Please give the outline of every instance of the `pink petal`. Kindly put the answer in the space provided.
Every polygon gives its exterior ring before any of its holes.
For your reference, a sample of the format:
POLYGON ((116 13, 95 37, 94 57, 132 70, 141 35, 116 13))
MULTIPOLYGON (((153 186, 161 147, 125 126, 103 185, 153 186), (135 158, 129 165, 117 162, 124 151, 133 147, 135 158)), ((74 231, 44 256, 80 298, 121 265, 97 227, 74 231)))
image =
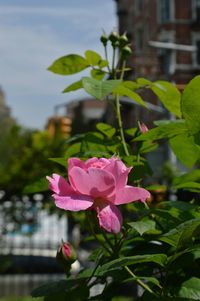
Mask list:
POLYGON ((114 204, 117 205, 128 203, 135 201, 140 201, 145 202, 147 198, 151 197, 150 196, 150 193, 146 190, 143 188, 129 186, 127 185, 122 189, 116 190, 115 201, 114 199, 114 204))
POLYGON ((74 157, 69 159, 68 160, 68 172, 70 172, 70 171, 73 167, 77 166, 81 168, 86 169, 85 162, 79 159, 79 158, 74 157))
POLYGON ((99 159, 95 157, 94 157, 92 158, 91 158, 86 161, 85 160, 85 164, 87 168, 91 167, 94 163, 98 162, 99 159))
POLYGON ((121 227, 122 223, 122 217, 121 213, 118 208, 114 205, 110 203, 106 203, 106 201, 103 205, 99 206, 97 205, 95 208, 96 212, 97 210, 97 215, 99 222, 100 227, 101 227, 108 231, 109 232, 116 233, 120 232, 121 227))
POLYGON ((66 210, 72 211, 76 211, 85 210, 89 208, 93 205, 93 200, 91 197, 87 196, 80 195, 76 193, 73 194, 64 196, 60 196, 56 194, 53 194, 52 197, 54 198, 56 206, 59 208, 66 210))
POLYGON ((130 171, 133 168, 127 168, 125 164, 120 160, 117 158, 114 157, 110 159, 110 164, 106 166, 105 166, 104 170, 108 171, 114 175, 116 182, 116 187, 118 187, 118 189, 124 187, 127 183, 128 179, 128 175, 130 171))
POLYGON ((70 170, 69 175, 69 177, 70 183, 74 189, 80 193, 85 195, 89 195, 96 198, 101 197, 106 197, 114 193, 115 191, 115 180, 112 174, 104 170, 95 168, 90 168, 86 171, 78 167, 74 167, 70 170))
POLYGON ((63 177, 57 174, 53 174, 52 177, 46 176, 48 177, 46 177, 49 182, 49 189, 50 189, 57 194, 61 196, 68 194, 73 192, 73 190, 67 182, 63 177))

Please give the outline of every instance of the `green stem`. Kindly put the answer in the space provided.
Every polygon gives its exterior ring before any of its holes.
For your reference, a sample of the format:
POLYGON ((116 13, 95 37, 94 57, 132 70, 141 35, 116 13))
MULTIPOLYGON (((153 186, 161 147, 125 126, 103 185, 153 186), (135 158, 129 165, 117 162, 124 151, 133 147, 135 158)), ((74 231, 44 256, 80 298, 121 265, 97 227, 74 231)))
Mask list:
POLYGON ((112 64, 112 75, 114 79, 115 77, 115 59, 116 49, 117 48, 113 47, 113 51, 112 64))
POLYGON ((124 267, 126 271, 130 274, 137 283, 147 291, 150 293, 155 295, 155 294, 148 285, 144 283, 141 279, 138 279, 136 275, 130 270, 128 266, 126 266, 124 267))
POLYGON ((105 250, 111 255, 112 255, 112 253, 108 247, 107 249, 107 247, 98 237, 95 232, 93 228, 93 225, 91 223, 90 217, 89 215, 88 221, 89 227, 91 232, 94 237, 105 250))
POLYGON ((126 156, 129 156, 129 152, 127 147, 125 139, 124 134, 122 123, 122 121, 120 107, 119 94, 117 94, 116 97, 115 102, 116 100, 116 111, 118 123, 119 130, 121 138, 122 143, 124 150, 126 156))
POLYGON ((126 62, 124 59, 122 63, 122 68, 121 72, 120 79, 123 80, 126 66, 126 62))
MULTIPOLYGON (((116 100, 116 111, 118 123, 119 130, 122 142, 122 143, 126 156, 129 156, 129 152, 127 147, 124 135, 123 127, 122 122, 120 106, 119 94, 117 94, 116 97, 115 102, 116 100)), ((122 71, 120 76, 120 80, 123 80, 124 75, 124 71, 126 64, 125 60, 124 62, 123 60, 122 67, 122 71)))
POLYGON ((103 235, 105 240, 110 247, 112 251, 113 248, 113 245, 112 244, 108 238, 105 232, 103 231, 102 230, 102 235, 103 235))
POLYGON ((105 56, 106 61, 107 59, 108 64, 107 69, 108 67, 108 72, 111 73, 111 71, 109 65, 108 59, 107 48, 108 47, 104 46, 105 56))

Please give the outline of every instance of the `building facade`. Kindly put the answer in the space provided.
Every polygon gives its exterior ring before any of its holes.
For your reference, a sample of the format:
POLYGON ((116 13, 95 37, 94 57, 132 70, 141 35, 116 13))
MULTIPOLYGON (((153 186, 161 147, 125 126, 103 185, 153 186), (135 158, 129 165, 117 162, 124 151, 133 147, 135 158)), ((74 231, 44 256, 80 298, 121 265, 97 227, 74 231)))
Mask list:
POLYGON ((133 55, 129 61, 129 64, 134 71, 133 77, 145 77, 151 79, 166 79, 174 82, 177 84, 186 84, 191 78, 200 73, 200 0, 116 0, 119 28, 119 33, 127 32, 133 48, 133 55))

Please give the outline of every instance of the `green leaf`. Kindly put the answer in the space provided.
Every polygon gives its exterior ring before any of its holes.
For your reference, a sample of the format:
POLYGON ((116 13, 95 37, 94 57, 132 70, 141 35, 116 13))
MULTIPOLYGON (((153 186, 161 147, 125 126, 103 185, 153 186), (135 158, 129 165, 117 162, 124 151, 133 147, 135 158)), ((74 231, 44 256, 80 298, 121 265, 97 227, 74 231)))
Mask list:
POLYGON ((139 78, 138 77, 137 82, 140 86, 151 86, 152 84, 152 82, 144 78, 139 78))
POLYGON ((129 97, 130 98, 136 102, 137 103, 145 107, 147 107, 145 103, 139 95, 140 94, 138 94, 126 87, 122 84, 120 85, 116 88, 115 88, 113 92, 120 95, 129 97))
POLYGON ((188 173, 186 173, 180 176, 174 178, 173 183, 173 184, 175 187, 179 185, 180 184, 190 182, 197 182, 199 181, 200 183, 200 169, 195 169, 197 170, 194 170, 188 173))
POLYGON ((194 236, 199 236, 200 228, 200 218, 196 218, 185 222, 181 224, 175 228, 171 230, 170 231, 159 238, 160 240, 165 242, 178 249, 180 249, 188 245, 189 242, 191 244, 193 237, 194 236), (198 233, 197 231, 198 228, 198 233))
POLYGON ((127 225, 131 226, 131 228, 135 229, 141 236, 145 233, 152 230, 155 230, 156 226, 156 225, 155 221, 147 219, 145 220, 145 219, 140 221, 134 222, 127 223, 129 224, 127 225))
POLYGON ((138 84, 136 82, 130 81, 124 81, 123 84, 123 86, 131 90, 135 90, 139 88, 138 84))
POLYGON ((181 183, 175 186, 173 186, 177 189, 182 189, 195 192, 200 192, 200 183, 192 182, 184 182, 186 183, 181 183))
POLYGON ((85 50, 85 55, 86 59, 90 65, 95 66, 97 66, 101 60, 102 59, 100 55, 96 52, 91 50, 87 50, 86 52, 85 50))
POLYGON ((187 260, 188 261, 184 263, 187 265, 191 265, 193 261, 194 261, 200 258, 200 248, 199 246, 195 246, 195 247, 190 248, 174 254, 169 259, 169 264, 172 264, 177 263, 177 259, 179 263, 179 264, 183 265, 183 262, 187 260), (190 261, 189 259, 190 257, 190 261))
POLYGON ((83 88, 82 81, 83 80, 79 80, 79 81, 73 83, 67 87, 61 92, 64 93, 65 93, 78 90, 82 88, 83 88))
POLYGON ((32 297, 38 297, 49 296, 49 295, 58 293, 63 292, 76 286, 76 281, 75 279, 73 280, 62 280, 48 283, 41 286, 33 290, 31 294, 32 297))
POLYGON ((126 129, 125 132, 126 134, 132 137, 135 137, 137 133, 138 129, 136 128, 128 128, 130 129, 126 129))
POLYGON ((107 60, 101 59, 98 64, 99 68, 103 68, 108 66, 109 64, 107 60))
POLYGON ((191 80, 187 86, 185 88, 183 92, 181 103, 181 107, 183 116, 185 118, 187 127, 188 127, 192 134, 198 133, 200 130, 200 120, 199 115, 200 117, 200 76, 196 76, 195 78, 191 80))
POLYGON ((60 165, 64 166, 66 169, 68 165, 67 160, 66 158, 49 158, 49 160, 57 163, 60 165))
POLYGON ((200 279, 196 277, 191 277, 191 278, 182 283, 181 286, 178 291, 177 294, 178 297, 187 298, 189 298, 191 300, 200 300, 200 279))
POLYGON ((98 69, 99 70, 93 69, 92 69, 90 73, 91 73, 92 78, 99 80, 102 80, 105 76, 106 72, 102 70, 98 69))
POLYGON ((139 153, 141 154, 149 152, 154 150, 158 147, 158 143, 153 143, 150 141, 144 141, 139 149, 139 153))
POLYGON ((106 136, 109 138, 112 138, 113 136, 116 132, 115 128, 114 128, 111 126, 105 123, 98 123, 96 126, 96 128, 106 136))
POLYGON ((79 55, 74 54, 70 54, 66 56, 64 56, 62 57, 53 62, 53 63, 48 69, 48 70, 53 72, 54 73, 62 75, 69 75, 77 73, 89 67, 89 65, 86 59, 83 57, 79 55))
POLYGON ((153 92, 157 95, 159 99, 162 103, 170 112, 174 114, 178 117, 181 118, 181 112, 180 107, 181 95, 178 89, 172 84, 166 81, 157 81, 153 83, 152 82, 151 88, 153 92))
POLYGON ((190 168, 193 167, 193 166, 200 157, 200 151, 194 142, 194 138, 193 136, 189 136, 185 134, 181 134, 174 137, 169 140, 169 143, 173 151, 182 164, 190 168))
POLYGON ((26 186, 25 187, 23 191, 25 194, 29 194, 41 192, 49 190, 48 189, 48 180, 47 182, 46 178, 42 178, 38 180, 33 183, 26 186))
POLYGON ((168 123, 161 124, 155 128, 152 129, 143 134, 142 134, 134 140, 136 141, 153 140, 156 140, 166 138, 170 138, 180 134, 188 132, 187 131, 187 130, 184 120, 178 120, 174 121, 171 121, 168 123))
POLYGON ((101 266, 97 271, 97 275, 102 275, 106 272, 111 269, 123 267, 127 265, 130 265, 142 263, 155 263, 161 266, 164 266, 166 262, 167 258, 168 257, 164 254, 147 254, 143 255, 139 255, 126 257, 117 259, 109 262, 101 266))
POLYGON ((83 86, 86 92, 91 95, 95 97, 100 100, 104 99, 104 98, 112 92, 121 82, 121 80, 111 80, 101 81, 91 78, 88 77, 84 77, 82 80, 83 86))

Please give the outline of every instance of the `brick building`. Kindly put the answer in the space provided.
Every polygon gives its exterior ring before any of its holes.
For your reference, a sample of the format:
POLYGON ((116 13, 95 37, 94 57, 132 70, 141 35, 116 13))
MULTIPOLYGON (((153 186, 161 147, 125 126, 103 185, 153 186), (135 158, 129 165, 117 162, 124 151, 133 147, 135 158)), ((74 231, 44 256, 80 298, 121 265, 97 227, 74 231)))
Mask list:
POLYGON ((133 68, 135 77, 145 77, 153 80, 161 78, 173 81, 179 84, 183 84, 189 81, 195 75, 200 73, 200 0, 116 0, 118 18, 119 22, 119 31, 121 34, 126 31, 131 41, 133 49, 133 55, 128 64, 133 68))

